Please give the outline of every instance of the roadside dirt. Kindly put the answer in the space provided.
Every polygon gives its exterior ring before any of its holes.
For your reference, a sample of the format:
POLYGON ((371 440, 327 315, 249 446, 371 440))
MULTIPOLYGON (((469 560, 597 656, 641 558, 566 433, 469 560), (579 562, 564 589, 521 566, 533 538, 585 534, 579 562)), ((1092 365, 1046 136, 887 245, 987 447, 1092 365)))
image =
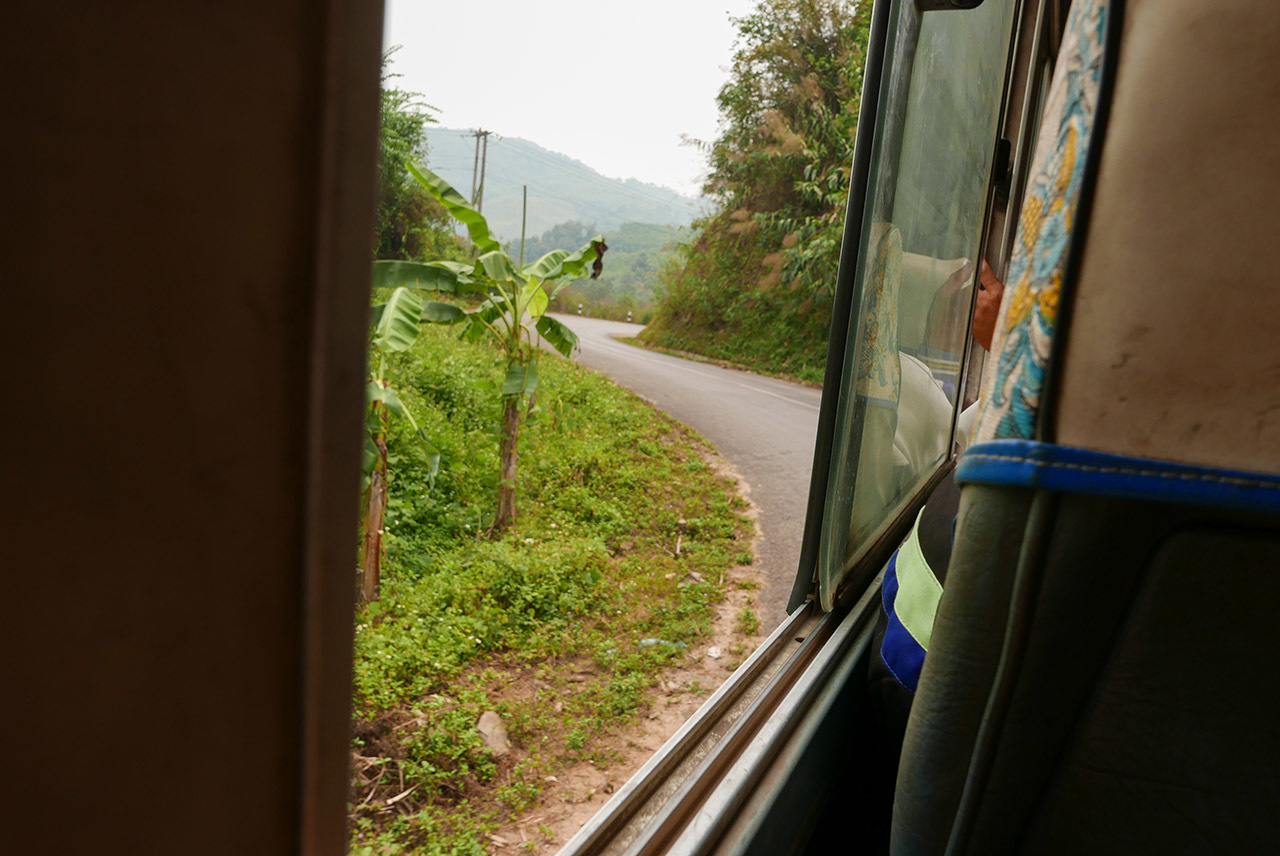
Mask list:
MULTIPOLYGON (((750 636, 742 633, 736 616, 746 607, 758 612, 757 598, 761 577, 753 565, 739 565, 727 571, 724 598, 717 606, 711 635, 696 646, 648 692, 634 724, 623 732, 612 735, 594 746, 619 760, 606 768, 582 761, 546 779, 537 804, 518 819, 499 828, 490 838, 492 856, 517 856, 530 853, 552 854, 559 850, 702 704, 763 641, 767 633, 759 626, 750 636)), ((741 496, 750 504, 746 516, 755 524, 756 506, 751 502, 749 485, 722 459, 704 452, 704 458, 717 472, 736 481, 741 496)), ((751 547, 753 555, 760 533, 757 525, 751 547)))
MULTIPOLYGON (((531 806, 488 836, 487 853, 496 856, 557 852, 711 695, 768 635, 758 617, 762 573, 752 564, 733 566, 724 572, 721 601, 715 605, 710 634, 698 640, 658 676, 656 684, 643 691, 638 708, 602 730, 598 726, 582 730, 596 736, 568 751, 574 720, 563 717, 564 706, 572 699, 601 692, 611 678, 592 655, 580 652, 549 663, 497 656, 476 662, 458 677, 456 693, 428 696, 433 715, 407 704, 355 723, 356 747, 352 754, 351 818, 407 818, 428 807, 444 808, 465 800, 472 816, 503 817, 517 800, 534 799, 531 806), (441 739, 429 729, 430 716, 445 717, 461 709, 463 693, 481 694, 488 709, 480 718, 479 731, 489 749, 434 745, 430 752, 472 765, 473 773, 452 780, 447 790, 424 798, 417 785, 406 779, 407 735, 423 734, 428 741, 441 739), (489 762, 486 774, 479 775, 477 752, 489 762), (584 758, 564 768, 564 758, 584 758)), ((731 480, 748 506, 743 515, 752 523, 751 554, 758 557, 760 534, 748 484, 702 442, 695 443, 704 461, 719 475, 731 480)), ((705 582, 696 573, 676 582, 705 582)), ((671 548, 679 557, 679 540, 671 548)))

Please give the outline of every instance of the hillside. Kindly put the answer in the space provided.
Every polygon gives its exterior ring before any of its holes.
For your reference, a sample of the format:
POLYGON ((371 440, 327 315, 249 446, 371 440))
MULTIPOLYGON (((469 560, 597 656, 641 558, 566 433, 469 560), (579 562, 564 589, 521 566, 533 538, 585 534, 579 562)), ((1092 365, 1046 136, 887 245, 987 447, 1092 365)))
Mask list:
MULTIPOLYGON (((661 270, 678 247, 691 239, 692 229, 685 227, 627 222, 618 227, 601 232, 609 248, 605 257, 603 273, 598 279, 582 279, 572 282, 552 303, 556 311, 575 312, 580 304, 593 316, 624 320, 633 312, 632 319, 644 323, 648 320, 661 270)), ((575 221, 555 225, 552 229, 526 240, 524 260, 531 261, 554 249, 579 247, 594 234, 601 233, 600 228, 575 221)), ((519 256, 519 240, 507 242, 506 249, 514 258, 519 256)))
MULTIPOLYGON (((623 180, 604 176, 579 161, 519 138, 489 136, 483 211, 493 231, 505 241, 519 241, 523 184, 529 187, 527 236, 540 235, 557 225, 571 221, 595 225, 601 232, 617 229, 627 222, 688 226, 700 213, 700 201, 669 189, 633 179, 623 180)), ((466 197, 471 192, 476 140, 468 130, 429 127, 426 132, 429 152, 427 164, 466 197)))
POLYGON ((682 246, 675 261, 661 269, 658 290, 661 298, 641 339, 647 344, 725 359, 756 370, 820 383, 824 375, 830 315, 838 271, 869 24, 869 4, 838 0, 762 0, 753 13, 736 21, 739 32, 728 80, 717 99, 721 119, 719 136, 706 147, 710 171, 705 187, 715 196, 716 210, 700 222, 697 237, 682 246))

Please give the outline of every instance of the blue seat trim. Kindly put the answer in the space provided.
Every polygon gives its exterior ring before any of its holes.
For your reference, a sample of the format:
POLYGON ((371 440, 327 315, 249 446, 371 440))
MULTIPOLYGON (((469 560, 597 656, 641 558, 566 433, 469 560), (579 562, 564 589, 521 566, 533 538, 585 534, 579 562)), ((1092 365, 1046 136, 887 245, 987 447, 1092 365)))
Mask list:
POLYGON ((1280 513, 1280 476, 1193 466, 1110 454, 1027 440, 998 440, 973 445, 960 456, 955 475, 957 482, 1035 488, 1044 490, 1200 506, 1210 508, 1280 513))
POLYGON ((912 692, 916 692, 926 651, 906 629, 896 615, 894 608, 898 587, 896 569, 897 551, 887 565, 882 584, 882 605, 888 620, 880 651, 882 661, 899 684, 912 692))

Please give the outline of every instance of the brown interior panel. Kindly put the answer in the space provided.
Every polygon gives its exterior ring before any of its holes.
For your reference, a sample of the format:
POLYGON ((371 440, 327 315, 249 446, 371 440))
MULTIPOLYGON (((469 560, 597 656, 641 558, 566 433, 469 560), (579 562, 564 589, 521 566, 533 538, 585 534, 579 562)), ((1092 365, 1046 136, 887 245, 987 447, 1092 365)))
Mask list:
POLYGON ((1280 186, 1280 68, 1274 47, 1280 42, 1280 5, 1262 0, 1232 0, 1209 4, 1187 0, 1128 0, 1111 113, 1066 346, 1058 404, 1057 441, 1067 445, 1194 464, 1268 472, 1280 472, 1280 296, 1273 250, 1280 223, 1275 187, 1280 186))
POLYGON ((341 853, 362 390, 376 146, 382 4, 358 0, 229 3, 7 4, 0 29, 0 201, 0 320, 6 408, 1 437, 8 595, 0 620, 5 776, 0 853, 341 853))

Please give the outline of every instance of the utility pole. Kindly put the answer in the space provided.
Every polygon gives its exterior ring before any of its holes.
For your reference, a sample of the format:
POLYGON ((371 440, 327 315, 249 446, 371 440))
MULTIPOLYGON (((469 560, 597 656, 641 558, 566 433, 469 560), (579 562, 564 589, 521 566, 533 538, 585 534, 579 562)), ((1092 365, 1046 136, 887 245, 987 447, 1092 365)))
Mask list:
POLYGON ((473 135, 476 139, 475 157, 473 163, 473 182, 471 196, 471 203, 478 208, 483 195, 484 171, 484 162, 487 158, 487 143, 490 132, 479 128, 473 135), (484 143, 484 160, 481 154, 481 141, 483 137, 484 143), (479 182, 477 185, 477 173, 479 177, 479 182))
POLYGON ((522 270, 524 266, 525 245, 527 216, 527 185, 523 185, 522 216, 521 236, 520 249, 520 258, 519 265, 522 270))
POLYGON ((487 161, 487 148, 488 138, 491 132, 487 131, 478 131, 477 134, 483 137, 483 145, 480 169, 480 178, 478 190, 478 196, 475 204, 478 212, 482 212, 483 200, 485 184, 485 169, 487 161))
POLYGON ((470 199, 474 206, 476 197, 477 177, 480 149, 480 132, 478 131, 473 135, 476 139, 475 157, 473 163, 473 181, 470 199))

